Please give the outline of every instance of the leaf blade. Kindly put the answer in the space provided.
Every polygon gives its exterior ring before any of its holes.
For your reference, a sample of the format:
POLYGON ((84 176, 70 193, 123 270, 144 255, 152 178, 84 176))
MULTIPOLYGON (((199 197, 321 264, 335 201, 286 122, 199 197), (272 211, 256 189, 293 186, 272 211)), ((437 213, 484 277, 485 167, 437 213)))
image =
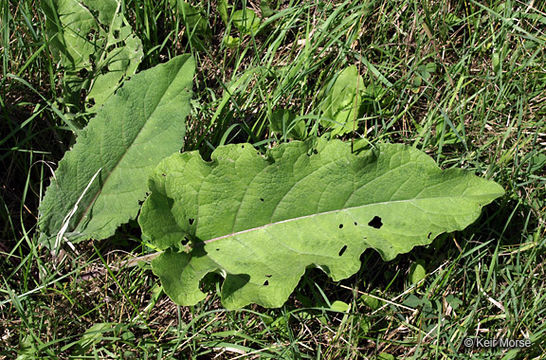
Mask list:
POLYGON ((88 112, 94 113, 114 92, 125 78, 134 74, 144 55, 141 40, 134 34, 123 13, 123 7, 120 0, 54 0, 43 2, 41 5, 46 14, 46 31, 51 39, 50 47, 55 58, 61 62, 65 73, 63 80, 65 91, 70 104, 79 105, 82 90, 86 92, 85 102, 88 112))
POLYGON ((324 99, 321 104, 320 108, 326 118, 331 119, 321 121, 323 127, 332 128, 332 135, 343 135, 352 131, 357 128, 356 122, 365 87, 363 83, 363 79, 355 64, 345 68, 339 72, 329 85, 322 89, 324 99))
MULTIPOLYGON (((249 144, 219 148, 213 153, 211 163, 202 162, 197 153, 174 156, 163 161, 173 168, 185 168, 184 172, 162 176, 163 185, 154 188, 148 201, 152 201, 163 188, 162 196, 172 199, 171 215, 183 233, 195 240, 194 246, 202 251, 198 258, 209 257, 207 272, 221 272, 225 278, 222 288, 222 301, 227 308, 238 308, 252 302, 271 308, 281 306, 288 297, 309 265, 320 267, 336 281, 353 275, 360 267, 359 255, 368 248, 374 248, 386 261, 408 251, 415 246, 429 244, 439 233, 463 229, 478 217, 482 206, 504 193, 499 185, 456 169, 443 171, 425 153, 400 145, 380 145, 378 154, 369 152, 357 157, 350 153, 350 145, 337 141, 319 143, 316 155, 308 156, 312 148, 307 143, 293 142, 272 149, 266 158, 261 158, 249 144), (189 159, 208 169, 198 181, 192 195, 177 190, 192 183, 192 179, 184 176, 189 159), (186 226, 188 219, 194 219, 191 226, 186 226), (185 194, 183 201, 178 196, 185 194)), ((182 281, 170 283, 164 290, 172 297, 198 290, 182 281)), ((149 222, 140 226, 154 241, 154 226, 149 222)), ((180 276, 195 278, 190 260, 180 276)), ((177 256, 172 250, 168 250, 170 262, 177 256)), ((153 262, 160 265, 163 260, 161 255, 153 262)), ((161 279, 166 273, 156 271, 161 279)), ((146 212, 160 210, 147 207, 146 212)))
POLYGON ((187 55, 181 55, 165 63, 137 74, 112 96, 79 136, 72 150, 68 151, 60 162, 52 181, 40 206, 40 229, 49 238, 55 236, 66 223, 65 216, 76 207, 75 213, 68 223, 67 237, 72 240, 82 240, 92 238, 102 239, 112 235, 118 226, 135 217, 139 208, 138 202, 145 198, 147 178, 160 160, 180 149, 185 131, 185 118, 189 113, 189 103, 194 67, 193 59, 187 55), (97 179, 90 184, 90 179, 102 168, 97 179), (82 192, 88 185, 90 190, 82 196, 82 192))

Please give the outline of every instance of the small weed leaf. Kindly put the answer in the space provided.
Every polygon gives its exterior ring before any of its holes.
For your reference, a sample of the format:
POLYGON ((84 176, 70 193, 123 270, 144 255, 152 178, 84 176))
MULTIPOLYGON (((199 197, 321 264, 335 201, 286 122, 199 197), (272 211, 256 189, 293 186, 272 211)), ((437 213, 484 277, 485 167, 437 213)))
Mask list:
POLYGON ((170 0, 171 6, 176 6, 180 16, 182 19, 186 28, 185 31, 185 35, 193 46, 198 50, 203 51, 206 47, 207 42, 209 41, 212 35, 211 29, 207 19, 200 8, 193 6, 187 2, 179 0, 170 0))
POLYGON ((233 37, 229 35, 223 39, 225 45, 229 48, 233 49, 238 47, 241 43, 241 39, 238 37, 233 37))
POLYGON ((318 140, 315 144, 298 141, 282 144, 269 150, 265 157, 260 156, 250 144, 219 146, 212 154, 212 162, 204 162, 198 152, 175 154, 161 162, 149 182, 151 195, 144 203, 139 220, 144 236, 165 251, 152 262, 153 271, 160 277, 166 293, 179 305, 192 305, 205 297, 199 284, 208 272, 219 272, 224 278, 221 294, 223 304, 228 308, 239 308, 253 302, 268 307, 279 307, 284 303, 309 265, 320 267, 335 281, 347 278, 359 270, 361 253, 368 248, 375 249, 386 261, 409 251, 415 246, 429 244, 439 234, 463 229, 477 219, 482 207, 505 193, 499 185, 459 169, 441 170, 429 156, 415 149, 401 145, 381 144, 375 152, 363 151, 356 155, 351 152, 350 142, 318 140), (184 236, 193 239, 190 251, 179 244, 184 236), (195 219, 191 226, 188 219, 195 219))
MULTIPOLYGON (((426 277, 426 270, 423 261, 416 261, 411 265, 409 273, 409 279, 411 284, 416 284, 426 277)), ((427 237, 429 237, 428 234, 427 237)))
POLYGON ((301 140, 305 139, 306 131, 306 125, 304 119, 296 119, 296 115, 288 110, 284 109, 280 109, 273 112, 271 116, 270 127, 271 131, 277 133, 285 135, 287 138, 291 138, 301 140))
POLYGON ((357 120, 360 106, 365 89, 362 78, 359 74, 356 66, 352 65, 342 70, 322 91, 323 100, 319 109, 323 112, 323 116, 329 119, 321 122, 322 126, 332 129, 332 135, 342 135, 350 132, 358 128, 357 120))
POLYGON ((95 112, 113 93, 125 77, 134 74, 143 57, 143 49, 141 40, 135 36, 122 11, 123 7, 120 0, 53 0, 42 2, 42 6, 47 16, 46 28, 50 41, 52 52, 61 63, 64 68, 65 74, 63 81, 65 91, 68 95, 70 105, 76 105, 76 111, 79 105, 81 92, 85 94, 84 102, 90 112, 95 112))
POLYGON ((226 25, 229 23, 229 19, 228 8, 227 0, 218 0, 217 6, 218 14, 219 12, 221 18, 225 25, 226 25))
POLYGON ((244 9, 235 11, 232 16, 233 24, 243 35, 255 35, 260 27, 261 20, 252 9, 244 8, 244 9))

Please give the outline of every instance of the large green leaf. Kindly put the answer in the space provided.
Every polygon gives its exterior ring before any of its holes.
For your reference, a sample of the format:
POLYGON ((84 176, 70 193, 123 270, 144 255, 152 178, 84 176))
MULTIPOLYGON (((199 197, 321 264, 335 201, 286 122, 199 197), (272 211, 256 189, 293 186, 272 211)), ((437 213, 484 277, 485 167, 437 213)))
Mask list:
POLYGON ((142 44, 139 38, 135 36, 123 13, 123 5, 121 0, 49 0, 41 2, 47 16, 46 26, 51 39, 50 44, 56 58, 61 61, 65 75, 63 80, 66 93, 69 99, 68 103, 78 104, 82 91, 85 91, 85 101, 88 106, 95 105, 89 110, 94 112, 109 98, 126 76, 134 75, 143 56, 142 44))
POLYGON ((48 238, 64 236, 71 240, 102 239, 112 235, 118 226, 136 216, 139 208, 139 201, 144 200, 146 192, 146 181, 160 160, 181 148, 185 132, 185 119, 190 109, 189 103, 195 62, 189 55, 181 55, 165 63, 135 75, 109 99, 78 137, 75 145, 61 160, 40 207, 39 227, 48 238))
POLYGON ((309 265, 319 267, 335 280, 347 278, 360 268, 359 257, 366 248, 375 249, 386 261, 411 250, 414 246, 428 244, 439 234, 464 228, 477 219, 483 206, 504 193, 498 184, 458 169, 440 170, 429 156, 415 149, 401 145, 381 145, 373 151, 352 154, 348 143, 320 140, 314 149, 309 143, 291 142, 272 149, 262 158, 250 144, 221 146, 213 152, 211 162, 204 162, 197 152, 176 154, 162 161, 150 179, 151 194, 144 203, 139 220, 144 236, 154 244, 165 251, 152 262, 153 270, 160 277, 166 292, 178 304, 191 305, 204 298, 199 286, 205 274, 216 272, 225 278, 222 287, 223 306, 234 309, 253 302, 268 307, 282 306, 309 265), (191 247, 184 243, 191 239, 191 247))

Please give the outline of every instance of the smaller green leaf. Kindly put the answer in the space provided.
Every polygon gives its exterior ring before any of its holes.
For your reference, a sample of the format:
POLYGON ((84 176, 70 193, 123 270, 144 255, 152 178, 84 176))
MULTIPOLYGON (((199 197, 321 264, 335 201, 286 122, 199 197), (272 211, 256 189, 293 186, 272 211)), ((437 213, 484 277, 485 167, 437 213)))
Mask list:
POLYGON ((255 35, 258 31, 260 26, 261 20, 256 13, 252 10, 248 8, 243 8, 245 9, 235 11, 232 18, 234 26, 244 35, 255 35))
POLYGON ((77 343, 75 354, 80 355, 85 355, 89 351, 91 347, 95 346, 101 342, 105 336, 105 334, 113 331, 114 323, 96 323, 87 329, 83 334, 77 343))
POLYGON ((412 82, 413 88, 410 90, 413 91, 411 92, 418 93, 420 89, 419 88, 422 84, 422 79, 420 76, 414 75, 412 78, 412 82))
POLYGON ((268 17, 272 16, 275 12, 275 10, 271 7, 273 6, 272 1, 268 0, 262 0, 260 3, 260 9, 263 16, 264 17, 268 17))
POLYGON ((359 321, 358 321, 360 329, 359 328, 358 335, 356 335, 360 338, 366 338, 366 336, 369 332, 372 327, 372 325, 368 317, 361 317, 359 321))
POLYGON ((349 311, 350 307, 350 305, 342 301, 338 300, 336 300, 331 304, 330 309, 336 311, 342 312, 346 312, 349 311))
POLYGON ((394 97, 380 82, 372 82, 367 84, 362 94, 362 100, 359 112, 360 114, 391 116, 392 114, 392 104, 394 97))
POLYGON ((498 72, 500 68, 501 61, 500 59, 500 55, 498 51, 497 51, 492 54, 492 61, 491 59, 493 70, 496 72, 498 72))
POLYGON ((280 109, 273 112, 271 118, 270 127, 272 132, 283 134, 290 138, 301 140, 305 138, 306 129, 306 125, 304 119, 296 119, 296 115, 290 111, 285 109, 280 109))
POLYGON ((267 325, 271 325, 274 321, 275 319, 271 316, 267 314, 263 313, 259 314, 261 313, 258 314, 263 322, 267 325))
POLYGON ((217 6, 218 11, 223 22, 227 25, 229 21, 228 8, 227 1, 225 0, 219 0, 217 6))
POLYGON ((365 294, 360 297, 360 301, 373 310, 374 310, 378 309, 381 305, 381 301, 374 297, 373 297, 365 294))
POLYGON ((123 13, 123 8, 119 0, 54 0, 40 2, 46 15, 46 31, 51 39, 49 43, 55 59, 60 61, 64 71, 63 81, 66 105, 85 105, 87 112, 94 113, 114 92, 125 78, 133 75, 144 55, 141 41, 134 34, 123 13), (80 104, 82 90, 86 95, 83 104, 80 104))
POLYGON ((420 260, 420 261, 415 262, 411 265, 409 273, 409 277, 410 281, 412 284, 416 284, 426 277, 426 271, 424 266, 424 262, 420 260))
POLYGON ((113 95, 113 91, 118 87, 123 76, 135 74, 143 56, 143 49, 141 41, 134 34, 130 34, 123 38, 123 43, 118 43, 116 47, 107 54, 104 61, 99 64, 97 68, 104 69, 108 69, 104 73, 96 77, 87 97, 87 99, 93 106, 87 111, 92 112, 98 111, 99 107, 107 101, 107 99, 113 95))
POLYGON ((186 28, 185 35, 194 47, 201 51, 205 50, 205 44, 210 40, 212 33, 207 19, 202 12, 201 9, 181 0, 178 0, 176 5, 179 13, 181 14, 184 24, 186 28))
POLYGON ((185 24, 189 29, 190 31, 194 30, 200 32, 209 32, 210 28, 208 22, 204 16, 199 8, 195 7, 188 3, 183 1, 178 1, 178 8, 183 17, 185 24))
POLYGON ((379 360, 395 360, 395 357, 389 353, 383 352, 379 354, 378 354, 376 359, 379 360))
POLYGON ((381 101, 387 92, 387 90, 379 83, 371 83, 373 84, 368 84, 368 85, 363 91, 363 101, 368 101, 372 102, 373 101, 377 102, 381 101))
POLYGON ((463 301, 457 297, 453 295, 448 295, 446 298, 446 302, 450 305, 453 310, 456 311, 463 303, 463 301))
POLYGON ((421 314, 424 318, 435 318, 436 314, 435 310, 430 300, 425 297, 421 298, 413 294, 411 294, 403 301, 403 305, 409 306, 413 308, 416 308, 420 310, 421 314))
POLYGON ((436 70, 436 65, 433 61, 429 63, 425 64, 418 67, 417 71, 420 76, 423 80, 428 81, 431 77, 431 76, 436 70))
POLYGON ((410 306, 408 307, 416 308, 422 305, 423 305, 423 300, 417 296, 413 294, 411 294, 403 301, 403 305, 410 306))
POLYGON ((362 95, 365 90, 362 77, 359 75, 357 67, 353 65, 342 70, 330 83, 327 87, 322 90, 323 98, 320 108, 323 112, 323 116, 331 120, 320 121, 322 126, 332 128, 332 135, 342 135, 350 132, 357 128, 356 122, 360 106, 362 99, 362 95))
POLYGON ((532 173, 538 172, 543 169, 546 165, 546 154, 542 153, 538 153, 534 155, 533 156, 529 162, 529 172, 532 173))
POLYGON ((241 42, 241 39, 238 37, 233 37, 229 35, 224 38, 224 44, 229 48, 235 48, 239 46, 241 42))

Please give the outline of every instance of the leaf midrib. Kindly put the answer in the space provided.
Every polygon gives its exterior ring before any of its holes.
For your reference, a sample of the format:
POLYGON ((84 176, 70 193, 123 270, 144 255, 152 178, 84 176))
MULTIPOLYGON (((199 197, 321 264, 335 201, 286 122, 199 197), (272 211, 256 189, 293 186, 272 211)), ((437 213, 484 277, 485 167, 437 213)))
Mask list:
POLYGON ((339 209, 325 211, 307 215, 300 216, 288 219, 286 219, 266 224, 256 227, 235 232, 210 239, 204 241, 202 242, 206 244, 210 243, 227 238, 232 237, 251 232, 260 230, 277 225, 296 221, 317 216, 327 215, 350 210, 363 208, 371 206, 382 205, 394 203, 399 203, 412 202, 416 200, 446 199, 451 199, 456 196, 439 196, 437 197, 429 197, 417 198, 398 200, 392 200, 367 204, 356 206, 339 209))

